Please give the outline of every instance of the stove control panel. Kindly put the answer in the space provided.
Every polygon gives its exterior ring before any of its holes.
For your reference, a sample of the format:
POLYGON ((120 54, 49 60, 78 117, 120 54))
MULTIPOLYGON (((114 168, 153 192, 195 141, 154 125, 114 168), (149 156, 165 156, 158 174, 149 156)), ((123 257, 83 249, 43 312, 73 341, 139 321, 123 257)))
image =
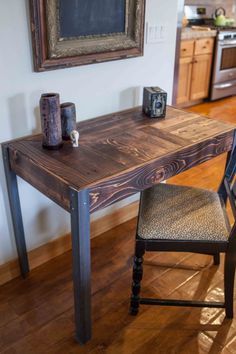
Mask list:
POLYGON ((236 41, 236 30, 234 31, 227 32, 223 31, 218 33, 218 40, 223 41, 236 41))

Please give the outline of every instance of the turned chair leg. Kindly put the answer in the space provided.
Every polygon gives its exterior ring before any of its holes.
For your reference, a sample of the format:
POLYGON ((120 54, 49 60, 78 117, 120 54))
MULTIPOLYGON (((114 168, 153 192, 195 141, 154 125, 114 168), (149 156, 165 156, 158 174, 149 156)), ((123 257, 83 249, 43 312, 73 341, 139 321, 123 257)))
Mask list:
POLYGON ((233 308, 234 288, 235 268, 235 263, 232 257, 232 254, 228 254, 226 253, 225 259, 224 278, 224 283, 225 301, 225 305, 226 317, 229 318, 233 318, 233 308))
POLYGON ((213 255, 214 263, 214 265, 219 265, 220 263, 220 253, 217 253, 213 255))
POLYGON ((133 279, 131 291, 130 310, 130 314, 133 315, 137 315, 139 308, 140 300, 140 296, 139 296, 141 288, 141 282, 143 274, 143 256, 145 252, 145 250, 142 244, 136 241, 135 252, 133 267, 133 279))

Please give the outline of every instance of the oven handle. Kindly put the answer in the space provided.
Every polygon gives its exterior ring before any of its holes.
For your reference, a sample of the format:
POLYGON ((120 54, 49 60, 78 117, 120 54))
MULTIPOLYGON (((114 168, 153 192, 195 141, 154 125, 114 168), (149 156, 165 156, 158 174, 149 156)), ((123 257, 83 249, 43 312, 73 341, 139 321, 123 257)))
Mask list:
POLYGON ((223 89, 231 87, 235 85, 235 83, 231 82, 228 83, 215 85, 213 86, 217 89, 223 89))
POLYGON ((235 46, 236 44, 236 40, 232 41, 225 41, 223 42, 219 41, 220 46, 224 47, 225 46, 230 46, 228 47, 235 46))

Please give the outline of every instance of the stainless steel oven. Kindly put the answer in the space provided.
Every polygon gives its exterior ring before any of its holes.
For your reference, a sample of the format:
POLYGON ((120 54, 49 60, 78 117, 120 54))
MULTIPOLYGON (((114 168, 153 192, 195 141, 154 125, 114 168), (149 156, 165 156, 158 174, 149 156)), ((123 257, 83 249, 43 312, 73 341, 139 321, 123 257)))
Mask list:
POLYGON ((211 100, 215 100, 224 97, 236 94, 236 30, 231 30, 229 31, 220 31, 217 36, 216 42, 215 55, 213 67, 212 81, 210 97, 211 100))

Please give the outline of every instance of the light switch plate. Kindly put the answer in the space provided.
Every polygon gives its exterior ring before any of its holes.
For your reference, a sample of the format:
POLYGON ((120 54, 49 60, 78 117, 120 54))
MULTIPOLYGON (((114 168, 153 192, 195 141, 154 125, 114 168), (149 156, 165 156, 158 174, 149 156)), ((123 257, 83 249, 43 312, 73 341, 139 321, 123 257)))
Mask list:
POLYGON ((164 24, 155 24, 147 23, 146 26, 146 43, 156 43, 161 42, 166 40, 166 25, 164 24))

